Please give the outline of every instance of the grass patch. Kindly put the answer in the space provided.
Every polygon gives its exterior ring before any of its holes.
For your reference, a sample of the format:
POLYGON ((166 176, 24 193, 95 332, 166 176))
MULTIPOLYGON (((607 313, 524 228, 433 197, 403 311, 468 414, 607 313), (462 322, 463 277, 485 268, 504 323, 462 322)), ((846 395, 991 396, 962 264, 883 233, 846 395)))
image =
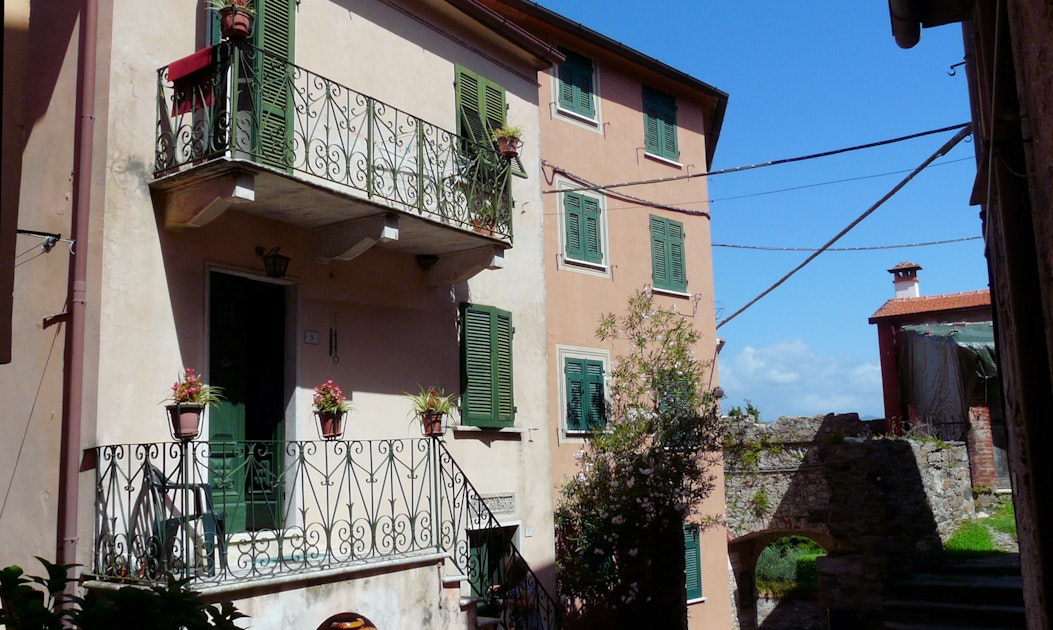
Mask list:
POLYGON ((1015 539, 1017 536, 1016 523, 1014 506, 1011 500, 1004 500, 984 523, 997 531, 1012 535, 1015 539))
POLYGON ((964 521, 955 531, 945 545, 945 550, 959 552, 985 552, 998 551, 994 545, 993 538, 989 529, 976 521, 964 521))

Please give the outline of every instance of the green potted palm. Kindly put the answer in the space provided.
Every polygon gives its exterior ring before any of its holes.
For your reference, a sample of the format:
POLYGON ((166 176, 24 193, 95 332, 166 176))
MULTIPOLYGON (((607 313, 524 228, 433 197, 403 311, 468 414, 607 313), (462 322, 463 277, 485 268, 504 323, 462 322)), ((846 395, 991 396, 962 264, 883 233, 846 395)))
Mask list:
POLYGON ((206 406, 215 406, 222 398, 222 388, 208 385, 202 382, 193 368, 187 367, 177 380, 172 384, 172 393, 166 400, 171 402, 166 406, 173 436, 178 439, 186 441, 194 438, 199 434, 202 415, 206 406))
POLYGON ((413 415, 419 418, 423 433, 426 437, 438 437, 444 435, 443 418, 456 407, 457 396, 453 394, 447 395, 441 387, 431 386, 426 389, 422 387, 417 395, 406 392, 411 402, 413 415))
POLYGON ((344 427, 344 421, 348 412, 351 408, 351 404, 339 386, 335 384, 332 380, 328 380, 314 389, 313 402, 314 413, 318 419, 322 437, 327 440, 339 439, 342 435, 344 427))
POLYGON ((510 158, 518 157, 518 150, 522 145, 521 138, 523 134, 522 127, 506 124, 492 131, 492 138, 498 143, 498 150, 504 156, 510 158))
POLYGON ((220 30, 223 37, 228 38, 234 37, 239 38, 248 37, 251 33, 255 13, 251 0, 206 0, 208 7, 218 13, 220 20, 220 30))

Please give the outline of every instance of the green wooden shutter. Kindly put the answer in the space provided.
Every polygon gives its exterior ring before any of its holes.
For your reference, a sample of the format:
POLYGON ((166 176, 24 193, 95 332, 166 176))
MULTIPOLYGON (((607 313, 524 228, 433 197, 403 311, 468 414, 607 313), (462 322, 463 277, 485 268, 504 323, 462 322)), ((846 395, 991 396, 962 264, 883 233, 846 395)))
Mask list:
POLYGON ((649 219, 651 242, 653 284, 655 288, 681 292, 686 292, 687 285, 683 227, 682 223, 651 215, 649 219))
POLYGON ((571 259, 580 260, 596 263, 603 263, 603 258, 601 244, 600 209, 598 199, 574 193, 564 193, 564 202, 566 242, 566 256, 571 259))
POLYGON ((583 431, 587 429, 587 423, 584 411, 585 389, 586 389, 584 360, 567 358, 564 367, 566 383, 566 431, 583 431))
POLYGON ((679 160, 676 120, 676 107, 675 98, 651 88, 643 86, 643 107, 645 130, 645 148, 648 153, 674 160, 679 160))
POLYGON ((593 68, 591 60, 579 54, 569 51, 563 51, 567 60, 557 69, 558 81, 558 103, 561 108, 589 118, 595 118, 595 109, 593 93, 593 68))
POLYGON ((698 600, 703 597, 701 569, 700 562, 700 531, 698 525, 685 525, 683 529, 684 533, 686 584, 687 600, 698 600))
POLYGON ((670 288, 677 291, 686 292, 687 287, 683 224, 673 221, 667 221, 667 232, 669 252, 669 270, 670 288))
POLYGON ((566 385, 566 431, 591 431, 601 429, 606 423, 603 374, 604 370, 602 361, 574 358, 566 358, 564 366, 566 385))
POLYGON ((493 307, 465 304, 463 308, 463 373, 465 381, 462 396, 462 419, 466 425, 496 427, 511 426, 514 420, 512 360, 512 326, 510 313, 493 307))
POLYGON ((582 205, 582 196, 575 193, 564 193, 565 226, 566 236, 566 258, 580 260, 584 259, 584 245, 582 235, 583 212, 582 205))
POLYGON ((589 262, 602 263, 603 259, 601 246, 600 215, 599 201, 595 198, 584 196, 582 204, 582 239, 584 251, 584 259, 589 262))
POLYGON ((603 375, 604 375, 602 362, 588 359, 584 364, 584 377, 586 397, 584 408, 587 430, 598 430, 603 428, 606 423, 604 388, 603 375))
POLYGON ((494 322, 494 367, 496 387, 496 417, 498 426, 512 426, 514 419, 513 387, 512 368, 512 344, 513 330, 510 313, 495 309, 494 322))
POLYGON ((653 287, 661 289, 669 289, 667 241, 666 232, 666 223, 665 219, 651 215, 649 221, 651 244, 653 287))
POLYGON ((291 76, 294 51, 294 30, 295 0, 257 0, 254 33, 256 46, 265 52, 256 56, 254 71, 256 76, 255 86, 257 90, 255 101, 257 128, 257 155, 263 163, 289 171, 293 161, 291 141, 293 125, 293 111, 291 76))
POLYGON ((505 92, 503 88, 468 70, 461 66, 456 66, 456 88, 455 86, 459 134, 468 138, 479 144, 487 144, 492 141, 491 132, 504 124, 506 111, 505 92))

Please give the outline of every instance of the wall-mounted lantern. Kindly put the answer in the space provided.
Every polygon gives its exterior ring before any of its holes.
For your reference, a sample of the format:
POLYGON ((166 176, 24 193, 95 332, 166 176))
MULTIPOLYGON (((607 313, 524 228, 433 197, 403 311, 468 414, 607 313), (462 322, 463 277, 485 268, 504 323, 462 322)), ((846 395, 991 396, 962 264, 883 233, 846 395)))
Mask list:
POLYGON ((280 247, 275 247, 266 253, 263 247, 257 246, 255 250, 256 255, 262 257, 266 275, 273 278, 280 278, 285 277, 291 258, 279 253, 280 247))

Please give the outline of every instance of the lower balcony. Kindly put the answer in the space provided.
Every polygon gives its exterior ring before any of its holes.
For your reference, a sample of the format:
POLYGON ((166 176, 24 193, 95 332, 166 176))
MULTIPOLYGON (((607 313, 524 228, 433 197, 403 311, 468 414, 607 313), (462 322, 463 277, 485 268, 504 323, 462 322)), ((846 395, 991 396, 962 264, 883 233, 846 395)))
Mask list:
MULTIPOLYGON (((438 439, 372 440, 368 441, 178 442, 102 446, 97 449, 93 578, 114 582, 155 584, 167 574, 190 579, 195 590, 226 585, 265 585, 269 580, 322 574, 432 555, 446 558, 447 572, 468 581, 471 596, 482 608, 501 609, 493 587, 503 583, 510 558, 519 558, 519 553, 481 497, 438 439)), ((543 629, 559 627, 558 606, 528 568, 526 587, 537 594, 531 614, 543 629)))
POLYGON ((377 243, 419 256, 436 257, 490 246, 499 255, 512 241, 510 179, 511 163, 490 145, 472 141, 247 44, 226 41, 159 69, 157 91, 158 121, 152 186, 162 206, 166 228, 204 226, 230 208, 318 231, 318 260, 351 259, 377 243))

